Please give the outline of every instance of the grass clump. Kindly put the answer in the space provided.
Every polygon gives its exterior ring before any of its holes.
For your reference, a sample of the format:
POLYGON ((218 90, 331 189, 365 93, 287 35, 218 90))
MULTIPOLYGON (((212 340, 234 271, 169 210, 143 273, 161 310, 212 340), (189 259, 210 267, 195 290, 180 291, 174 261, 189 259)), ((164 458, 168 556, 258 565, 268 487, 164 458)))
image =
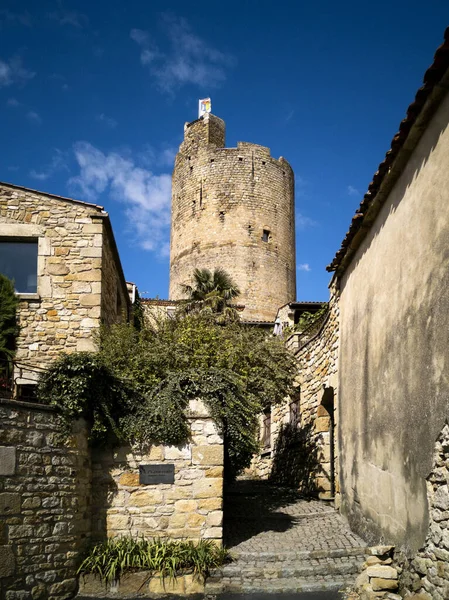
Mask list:
POLYGON ((198 577, 206 577, 210 570, 230 561, 230 556, 228 551, 210 540, 203 540, 196 542, 183 540, 179 541, 152 540, 144 538, 134 538, 129 536, 109 539, 92 547, 78 569, 78 574, 93 574, 100 577, 101 581, 108 582, 119 580, 121 576, 127 572, 142 570, 150 571, 152 575, 156 573, 162 578, 168 577, 172 579, 186 572, 191 572, 198 577))

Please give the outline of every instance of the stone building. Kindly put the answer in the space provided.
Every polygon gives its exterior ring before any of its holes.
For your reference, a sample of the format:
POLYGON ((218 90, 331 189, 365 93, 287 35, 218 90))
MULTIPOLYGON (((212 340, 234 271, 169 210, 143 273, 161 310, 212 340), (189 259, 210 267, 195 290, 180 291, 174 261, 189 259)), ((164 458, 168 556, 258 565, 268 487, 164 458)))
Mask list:
POLYGON ((17 345, 16 362, 25 366, 16 377, 16 383, 27 385, 36 377, 32 367, 44 367, 62 352, 90 350, 95 348, 95 334, 103 322, 107 324, 129 318, 130 301, 108 214, 99 206, 6 183, 0 183, 0 271, 13 279, 20 301, 18 314, 20 329, 17 345))
POLYGON ((194 268, 223 268, 233 277, 241 291, 238 301, 245 305, 242 320, 273 321, 279 306, 295 299, 296 285, 295 244, 294 179, 290 164, 282 157, 278 160, 271 157, 269 149, 255 144, 239 142, 236 148, 225 148, 225 123, 216 116, 208 114, 184 126, 184 139, 177 154, 173 173, 170 266, 170 299, 178 299, 182 296, 180 284, 188 283, 194 268))

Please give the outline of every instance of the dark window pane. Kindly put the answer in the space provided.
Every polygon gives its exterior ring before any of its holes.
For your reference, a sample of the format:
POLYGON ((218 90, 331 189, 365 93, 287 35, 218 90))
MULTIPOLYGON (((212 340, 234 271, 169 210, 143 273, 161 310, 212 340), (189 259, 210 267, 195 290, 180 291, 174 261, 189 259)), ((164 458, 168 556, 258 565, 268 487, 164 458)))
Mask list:
POLYGON ((37 293, 37 263, 38 245, 36 240, 29 242, 10 242, 0 241, 0 272, 14 281, 16 291, 20 293, 37 293))

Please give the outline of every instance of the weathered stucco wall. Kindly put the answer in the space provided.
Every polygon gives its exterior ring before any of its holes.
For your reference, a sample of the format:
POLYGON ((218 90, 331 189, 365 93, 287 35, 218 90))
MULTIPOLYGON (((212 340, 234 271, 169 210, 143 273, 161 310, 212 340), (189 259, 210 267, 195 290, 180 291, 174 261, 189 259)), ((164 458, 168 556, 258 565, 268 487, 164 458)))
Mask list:
POLYGON ((295 298, 296 286, 295 247, 294 174, 286 159, 273 159, 268 148, 252 144, 239 142, 237 148, 224 148, 224 122, 211 115, 186 126, 184 140, 177 155, 173 175, 170 268, 170 299, 182 298, 180 284, 189 283, 194 268, 224 268, 234 279, 242 292, 237 301, 245 306, 242 319, 274 320, 278 307, 295 298), (266 230, 266 242, 262 239, 266 230))
POLYGON ((341 280, 341 349, 339 371, 342 510, 348 516, 353 527, 370 541, 385 538, 411 552, 415 551, 425 542, 429 519, 425 480, 432 468, 434 444, 448 414, 449 382, 447 376, 449 365, 447 334, 449 327, 449 288, 447 279, 449 268, 449 98, 445 98, 434 116, 384 205, 341 280))
POLYGON ((73 596, 77 588, 76 575, 79 554, 89 539, 90 527, 90 464, 85 431, 81 422, 75 425, 75 433, 69 445, 61 445, 55 440, 56 416, 53 409, 17 402, 0 400, 0 597, 9 600, 43 600, 47 598, 64 599, 73 596))
POLYGON ((94 451, 92 460, 93 536, 98 537, 124 535, 144 535, 148 537, 158 537, 195 539, 213 539, 220 543, 222 539, 223 455, 223 440, 201 402, 195 402, 190 413, 191 441, 183 447, 155 446, 147 453, 141 453, 128 447, 105 451, 94 451), (139 464, 171 464, 175 466, 175 484, 139 485, 139 464))

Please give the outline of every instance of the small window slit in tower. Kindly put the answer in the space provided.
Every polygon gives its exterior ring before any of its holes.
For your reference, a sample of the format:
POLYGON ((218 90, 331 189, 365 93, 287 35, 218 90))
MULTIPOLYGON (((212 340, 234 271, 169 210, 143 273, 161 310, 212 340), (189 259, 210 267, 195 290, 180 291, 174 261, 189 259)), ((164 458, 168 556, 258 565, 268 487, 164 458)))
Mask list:
POLYGON ((203 202, 203 193, 202 182, 200 186, 199 197, 199 204, 200 208, 202 208, 203 202))
POLYGON ((266 161, 262 161, 262 165, 266 165, 266 161))
POLYGON ((238 159, 241 163, 243 161, 243 157, 239 157, 238 159))
POLYGON ((193 172, 193 166, 190 166, 190 172, 193 172))
POLYGON ((271 241, 270 240, 270 231, 264 228, 262 236, 262 241, 267 242, 271 241))
POLYGON ((214 159, 212 159, 214 158, 210 159, 210 163, 214 163, 214 159))
POLYGON ((219 212, 219 218, 221 222, 224 222, 225 215, 225 211, 224 210, 219 212))

